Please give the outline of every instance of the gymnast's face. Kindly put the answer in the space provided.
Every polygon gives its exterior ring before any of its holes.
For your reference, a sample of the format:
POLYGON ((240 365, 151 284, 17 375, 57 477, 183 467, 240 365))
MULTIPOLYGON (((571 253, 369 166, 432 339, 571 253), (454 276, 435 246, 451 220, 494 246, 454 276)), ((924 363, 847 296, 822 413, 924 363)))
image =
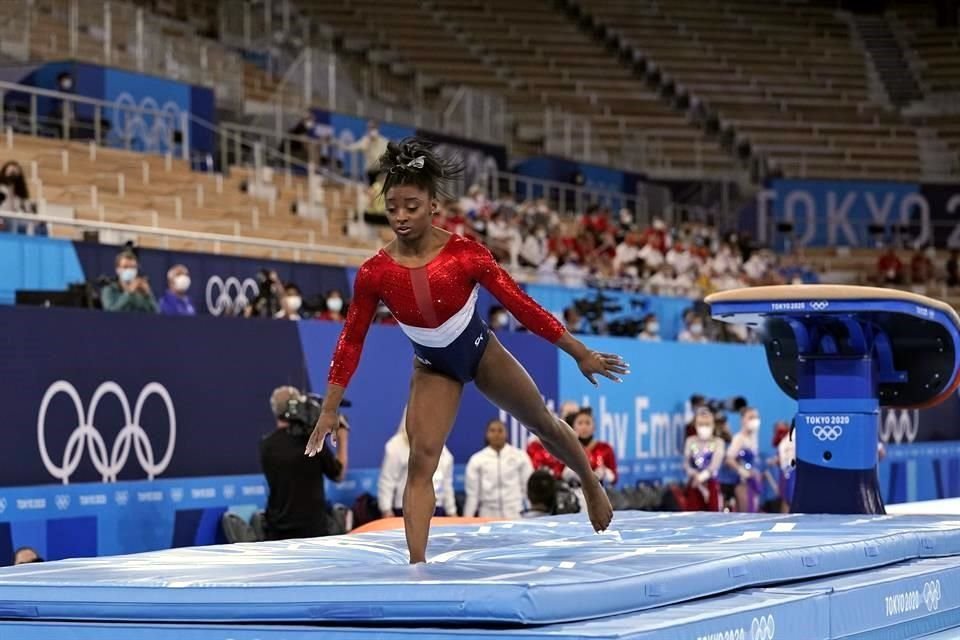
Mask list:
POLYGON ((389 189, 385 195, 385 204, 388 221, 392 229, 399 239, 406 241, 415 241, 430 231, 434 214, 438 211, 438 202, 426 190, 414 185, 398 185, 389 189))

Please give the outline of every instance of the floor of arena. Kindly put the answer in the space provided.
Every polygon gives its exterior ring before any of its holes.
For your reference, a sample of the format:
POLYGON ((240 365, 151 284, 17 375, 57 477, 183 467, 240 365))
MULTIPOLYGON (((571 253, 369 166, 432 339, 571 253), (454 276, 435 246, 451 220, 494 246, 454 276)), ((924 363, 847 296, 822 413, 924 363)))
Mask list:
POLYGON ((181 640, 248 640, 278 638, 391 638, 600 638, 744 640, 918 638, 960 626, 960 520, 952 516, 823 516, 618 512, 612 531, 596 536, 581 515, 439 528, 432 533, 428 565, 408 566, 402 530, 296 541, 176 549, 112 558, 89 558, 7 568, 0 572, 0 639, 170 638, 181 640))

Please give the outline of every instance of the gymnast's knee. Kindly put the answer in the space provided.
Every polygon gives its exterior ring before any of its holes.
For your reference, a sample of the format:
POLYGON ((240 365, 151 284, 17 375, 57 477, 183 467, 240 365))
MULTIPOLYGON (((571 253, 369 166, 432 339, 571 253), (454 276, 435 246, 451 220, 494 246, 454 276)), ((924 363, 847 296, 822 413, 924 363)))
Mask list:
POLYGON ((410 446, 410 454, 408 460, 408 481, 417 482, 432 482, 432 478, 437 468, 442 451, 442 444, 438 446, 416 442, 411 439, 410 446))

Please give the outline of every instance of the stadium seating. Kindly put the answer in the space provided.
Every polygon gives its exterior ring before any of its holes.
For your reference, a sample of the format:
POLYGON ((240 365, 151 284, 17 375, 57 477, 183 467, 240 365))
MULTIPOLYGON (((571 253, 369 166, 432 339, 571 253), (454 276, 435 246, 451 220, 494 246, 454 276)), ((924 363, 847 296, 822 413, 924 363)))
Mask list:
POLYGON ((855 46, 846 25, 828 9, 797 3, 786 5, 727 0, 705 4, 696 0, 679 0, 661 4, 647 0, 585 0, 581 3, 585 10, 651 64, 697 98, 786 175, 802 177, 851 177, 903 179, 916 178, 921 167, 916 133, 896 115, 869 101, 865 53, 855 46))
MULTIPOLYGON (((245 170, 235 169, 218 190, 216 175, 196 173, 183 161, 156 155, 101 148, 92 149, 88 144, 14 135, 13 146, 3 148, 0 157, 20 162, 29 177, 33 161, 37 164, 37 181, 30 185, 35 199, 74 208, 76 218, 279 241, 354 246, 365 246, 343 235, 348 212, 356 209, 356 189, 330 182, 324 183, 322 204, 329 213, 327 237, 321 220, 291 214, 291 207, 299 196, 306 199, 306 180, 298 176, 273 178, 279 194, 272 206, 268 200, 257 199, 241 190, 241 184, 250 177, 245 170), (123 178, 123 193, 120 192, 120 174, 123 178)), ((310 251, 299 252, 262 246, 248 246, 193 239, 181 239, 141 234, 135 241, 143 246, 343 264, 343 256, 310 251)), ((65 225, 55 226, 56 235, 78 238, 79 232, 65 225)))

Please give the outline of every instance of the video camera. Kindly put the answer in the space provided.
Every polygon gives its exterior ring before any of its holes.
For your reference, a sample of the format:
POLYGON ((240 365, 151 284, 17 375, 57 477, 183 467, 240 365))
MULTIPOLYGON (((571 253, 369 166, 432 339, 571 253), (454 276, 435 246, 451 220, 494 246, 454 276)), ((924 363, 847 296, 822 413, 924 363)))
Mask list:
POLYGON ((598 290, 595 297, 587 297, 573 300, 573 304, 578 313, 590 323, 592 331, 597 334, 605 333, 616 336, 635 337, 643 330, 643 322, 641 317, 632 314, 645 314, 649 305, 649 300, 639 297, 629 299, 630 316, 611 321, 605 321, 604 316, 608 313, 618 313, 624 311, 624 306, 618 303, 617 298, 604 295, 602 291, 598 290))
POLYGON ((742 409, 750 405, 744 396, 734 396, 723 399, 708 398, 698 394, 694 394, 690 399, 691 405, 702 404, 713 413, 716 414, 723 412, 728 412, 737 413, 742 409))
MULTIPOLYGON (((290 398, 287 402, 286 410, 277 417, 288 422, 290 426, 288 432, 295 437, 309 437, 321 415, 323 398, 316 394, 309 393, 303 396, 290 398)), ((342 400, 340 406, 347 407, 352 406, 349 400, 342 400)))

